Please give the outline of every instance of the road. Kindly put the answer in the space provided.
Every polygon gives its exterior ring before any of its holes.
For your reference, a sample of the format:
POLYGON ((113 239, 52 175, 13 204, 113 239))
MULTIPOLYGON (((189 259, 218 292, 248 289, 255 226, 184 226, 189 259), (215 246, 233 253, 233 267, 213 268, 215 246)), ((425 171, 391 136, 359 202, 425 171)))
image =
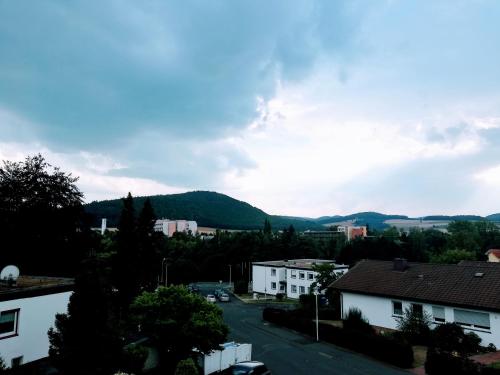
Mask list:
MULTIPOLYGON (((354 374, 379 375, 394 375, 409 374, 407 372, 376 361, 361 355, 350 352, 330 344, 322 342, 317 343, 310 337, 273 325, 262 320, 263 305, 245 304, 233 297, 231 302, 227 303, 216 302, 224 310, 224 319, 231 329, 230 340, 245 343, 253 344, 252 359, 264 362, 272 371, 276 375, 354 374)), ((209 290, 202 290, 205 295, 209 290)))

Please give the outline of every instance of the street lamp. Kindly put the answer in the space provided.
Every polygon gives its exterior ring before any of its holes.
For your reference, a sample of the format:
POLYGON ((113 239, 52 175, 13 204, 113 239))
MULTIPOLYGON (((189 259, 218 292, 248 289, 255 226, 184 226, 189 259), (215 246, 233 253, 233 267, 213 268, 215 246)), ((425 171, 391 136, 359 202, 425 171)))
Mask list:
POLYGON ((232 271, 232 266, 231 264, 227 265, 229 266, 229 288, 231 288, 232 271))
POLYGON ((316 341, 319 341, 319 329, 318 310, 318 297, 321 284, 318 283, 314 288, 315 302, 316 321, 316 341))
POLYGON ((165 277, 164 279, 166 288, 168 285, 168 268, 167 258, 163 258, 162 263, 162 281, 163 279, 163 264, 165 264, 165 277))

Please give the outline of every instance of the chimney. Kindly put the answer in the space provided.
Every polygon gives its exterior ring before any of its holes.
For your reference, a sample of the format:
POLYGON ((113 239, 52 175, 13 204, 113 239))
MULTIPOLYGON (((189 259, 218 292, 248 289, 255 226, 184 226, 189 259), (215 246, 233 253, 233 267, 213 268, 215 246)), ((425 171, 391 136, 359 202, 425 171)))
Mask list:
POLYGON ((407 260, 403 258, 395 258, 393 261, 393 270, 396 271, 402 272, 406 270, 409 266, 407 260))

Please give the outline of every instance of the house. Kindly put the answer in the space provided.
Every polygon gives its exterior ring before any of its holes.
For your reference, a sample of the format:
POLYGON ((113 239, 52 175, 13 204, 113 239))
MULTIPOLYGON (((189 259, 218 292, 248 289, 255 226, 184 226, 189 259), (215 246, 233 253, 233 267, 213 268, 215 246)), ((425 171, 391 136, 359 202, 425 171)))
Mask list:
POLYGON ((198 230, 197 221, 179 220, 160 219, 155 221, 154 230, 157 232, 163 232, 166 236, 171 237, 173 236, 175 232, 180 232, 189 233, 196 236, 198 230))
POLYGON ((310 290, 311 284, 316 281, 317 272, 313 270, 313 265, 326 264, 331 264, 335 265, 335 272, 342 274, 348 271, 348 266, 335 264, 333 260, 309 259, 295 259, 291 260, 283 260, 252 263, 252 288, 254 293, 260 293, 270 295, 275 295, 279 293, 285 294, 289 298, 298 299, 301 294, 309 294, 310 290))
POLYGON ((490 249, 484 254, 488 256, 488 262, 500 262, 500 249, 490 249))
POLYGON ((346 275, 332 283, 330 287, 340 292, 342 316, 346 317, 351 308, 359 308, 372 326, 382 329, 397 330, 398 317, 403 316, 405 310, 410 308, 419 313, 426 313, 431 319, 433 325, 449 322, 454 322, 462 326, 466 332, 473 332, 480 336, 484 345, 491 343, 500 348, 500 297, 497 287, 500 283, 500 263, 463 261, 457 265, 439 264, 410 263, 403 259, 390 261, 363 260, 354 266, 346 275))
POLYGON ((356 238, 363 238, 367 236, 367 227, 365 226, 340 225, 339 225, 337 228, 337 232, 346 234, 345 235, 348 242, 356 238))
POLYGON ((49 349, 48 330, 54 325, 56 313, 66 313, 70 296, 74 287, 73 279, 45 277, 21 276, 16 280, 0 280, 0 355, 8 367, 15 367, 47 357, 49 349))

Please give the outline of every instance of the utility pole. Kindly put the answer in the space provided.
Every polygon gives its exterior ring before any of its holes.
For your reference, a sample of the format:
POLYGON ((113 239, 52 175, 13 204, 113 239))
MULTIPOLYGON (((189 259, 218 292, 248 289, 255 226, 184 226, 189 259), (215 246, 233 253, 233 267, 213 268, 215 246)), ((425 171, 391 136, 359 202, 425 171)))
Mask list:
POLYGON ((231 264, 227 266, 229 266, 229 288, 231 287, 232 271, 232 266, 231 264))

